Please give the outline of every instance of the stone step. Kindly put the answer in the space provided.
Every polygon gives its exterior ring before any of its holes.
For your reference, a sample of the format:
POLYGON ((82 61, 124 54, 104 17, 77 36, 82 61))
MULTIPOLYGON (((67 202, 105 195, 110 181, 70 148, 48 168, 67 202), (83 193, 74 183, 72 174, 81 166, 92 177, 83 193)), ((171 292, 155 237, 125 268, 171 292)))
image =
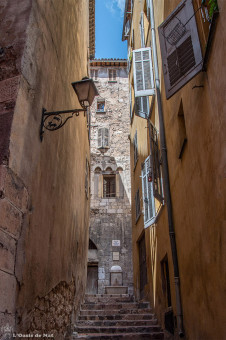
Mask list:
POLYGON ((114 310, 115 309, 107 310, 102 310, 104 309, 98 310, 85 310, 81 309, 80 311, 80 315, 105 315, 103 316, 109 315, 113 315, 130 314, 145 314, 152 313, 152 311, 150 308, 144 309, 127 309, 126 308, 119 310, 120 309, 114 310))
POLYGON ((86 303, 129 303, 134 302, 134 300, 132 296, 117 296, 101 295, 97 296, 91 295, 86 295, 84 301, 86 303))
POLYGON ((92 326, 86 327, 88 326, 75 326, 74 330, 78 333, 81 334, 85 334, 94 333, 92 334, 99 333, 107 333, 111 334, 118 333, 143 333, 160 332, 160 327, 157 325, 152 325, 150 326, 114 326, 108 327, 100 326, 98 327, 92 326))
POLYGON ((82 310, 93 310, 91 309, 100 310, 114 310, 121 309, 119 310, 128 309, 145 309, 149 308, 149 303, 147 302, 143 302, 137 303, 133 302, 127 303, 105 303, 98 303, 92 302, 94 303, 84 303, 82 306, 82 310))
POLYGON ((151 319, 153 320, 92 320, 94 321, 88 320, 81 320, 76 322, 76 326, 89 327, 94 327, 92 326, 98 327, 102 326, 106 327, 119 326, 150 326, 158 324, 156 319, 151 319))
POLYGON ((115 314, 111 315, 80 315, 78 319, 79 320, 91 320, 89 321, 97 320, 95 321, 102 320, 151 320, 154 318, 154 314, 118 314, 114 315, 115 314))
POLYGON ((80 339, 99 340, 122 340, 120 339, 127 340, 158 340, 156 339, 164 340, 164 334, 163 332, 151 333, 139 333, 139 332, 135 334, 133 333, 129 333, 119 334, 121 333, 110 334, 104 333, 106 334, 101 333, 97 334, 85 334, 73 335, 73 339, 80 339))

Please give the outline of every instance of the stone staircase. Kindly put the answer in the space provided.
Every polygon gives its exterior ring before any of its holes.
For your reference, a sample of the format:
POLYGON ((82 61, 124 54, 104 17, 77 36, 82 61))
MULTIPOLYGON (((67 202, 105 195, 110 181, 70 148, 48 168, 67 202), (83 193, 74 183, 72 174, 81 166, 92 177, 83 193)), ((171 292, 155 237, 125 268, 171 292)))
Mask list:
POLYGON ((84 304, 82 305, 79 317, 76 323, 73 335, 73 339, 96 339, 103 340, 112 339, 117 340, 121 339, 128 340, 164 339, 164 334, 159 327, 152 311, 147 302, 139 302, 137 303, 133 301, 133 297, 126 295, 86 295, 84 304))

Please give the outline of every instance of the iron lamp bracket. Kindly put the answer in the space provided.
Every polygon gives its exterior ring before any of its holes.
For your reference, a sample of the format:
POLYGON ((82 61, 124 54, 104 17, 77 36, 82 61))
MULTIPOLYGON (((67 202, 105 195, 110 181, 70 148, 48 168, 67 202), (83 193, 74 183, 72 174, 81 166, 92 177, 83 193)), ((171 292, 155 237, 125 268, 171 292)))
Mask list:
POLYGON ((78 117, 80 112, 84 112, 84 117, 87 110, 88 109, 84 107, 83 109, 76 109, 60 111, 56 111, 48 112, 44 107, 42 110, 42 115, 40 129, 40 140, 42 141, 43 139, 44 129, 51 131, 55 131, 59 129, 64 126, 69 119, 75 116, 78 117))

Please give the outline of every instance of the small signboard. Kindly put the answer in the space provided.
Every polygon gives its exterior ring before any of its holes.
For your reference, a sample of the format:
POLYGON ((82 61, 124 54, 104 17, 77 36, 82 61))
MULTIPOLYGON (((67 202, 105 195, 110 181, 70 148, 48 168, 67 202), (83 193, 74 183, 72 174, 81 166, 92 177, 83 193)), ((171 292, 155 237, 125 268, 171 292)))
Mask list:
POLYGON ((112 240, 112 246, 120 246, 120 240, 112 240))
POLYGON ((119 261, 119 252, 113 252, 113 261, 119 261))

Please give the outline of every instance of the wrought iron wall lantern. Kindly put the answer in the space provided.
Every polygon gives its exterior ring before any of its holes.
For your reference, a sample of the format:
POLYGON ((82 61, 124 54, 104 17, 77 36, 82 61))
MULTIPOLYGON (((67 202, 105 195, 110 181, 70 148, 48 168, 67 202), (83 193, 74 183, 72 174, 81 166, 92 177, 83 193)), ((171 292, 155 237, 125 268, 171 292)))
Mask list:
POLYGON ((81 109, 77 109, 58 111, 47 112, 45 108, 42 109, 42 116, 40 130, 40 140, 43 141, 44 128, 50 131, 54 131, 59 129, 71 118, 75 116, 79 116, 79 113, 82 112, 86 113, 88 107, 91 106, 95 96, 99 95, 96 87, 92 79, 87 78, 89 77, 85 77, 80 81, 74 82, 71 84, 74 90, 77 95, 79 102, 82 108, 81 109))

